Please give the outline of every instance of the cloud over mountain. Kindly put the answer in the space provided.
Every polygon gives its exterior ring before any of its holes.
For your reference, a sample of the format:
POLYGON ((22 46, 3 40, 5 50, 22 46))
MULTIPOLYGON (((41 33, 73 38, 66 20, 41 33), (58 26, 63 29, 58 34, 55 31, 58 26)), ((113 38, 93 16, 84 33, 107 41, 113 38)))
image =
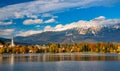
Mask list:
POLYGON ((26 32, 20 31, 20 33, 15 36, 27 36, 40 33, 42 32, 40 31, 28 30, 30 31, 24 31, 26 32))
POLYGON ((43 23, 51 23, 55 22, 55 19, 50 19, 48 20, 47 20, 43 23))
POLYGON ((14 29, 4 29, 6 30, 0 29, 0 33, 2 33, 0 35, 9 35, 13 33, 14 31, 14 29))

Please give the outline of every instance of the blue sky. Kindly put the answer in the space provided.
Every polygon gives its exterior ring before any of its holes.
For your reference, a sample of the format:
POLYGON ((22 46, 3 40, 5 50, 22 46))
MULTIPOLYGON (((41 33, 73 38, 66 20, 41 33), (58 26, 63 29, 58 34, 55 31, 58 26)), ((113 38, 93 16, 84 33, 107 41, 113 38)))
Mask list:
POLYGON ((98 20, 99 18, 99 22, 97 22, 97 25, 102 23, 98 23, 102 21, 105 22, 101 24, 107 24, 111 23, 113 24, 117 23, 115 22, 120 23, 120 0, 4 0, 0 1, 0 37, 5 37, 9 38, 13 36, 27 36, 47 31, 61 31, 72 28, 74 27, 76 23, 82 25, 86 24, 89 25, 96 25, 96 19, 98 20))

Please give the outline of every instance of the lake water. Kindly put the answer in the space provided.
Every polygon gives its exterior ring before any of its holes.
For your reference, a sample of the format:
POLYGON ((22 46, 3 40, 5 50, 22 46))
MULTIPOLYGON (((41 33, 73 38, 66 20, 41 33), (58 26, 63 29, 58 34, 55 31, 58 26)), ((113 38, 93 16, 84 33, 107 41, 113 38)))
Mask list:
POLYGON ((9 55, 9 54, 0 55, 0 71, 120 71, 120 54, 76 54, 78 53, 70 54, 64 53, 62 54, 13 54, 9 55))

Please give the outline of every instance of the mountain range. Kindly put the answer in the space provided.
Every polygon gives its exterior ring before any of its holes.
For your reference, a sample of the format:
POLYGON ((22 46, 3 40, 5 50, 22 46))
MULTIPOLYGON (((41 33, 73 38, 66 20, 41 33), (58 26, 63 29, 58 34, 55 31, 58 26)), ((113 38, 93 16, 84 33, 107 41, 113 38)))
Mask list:
POLYGON ((48 31, 37 34, 32 35, 23 37, 21 36, 19 36, 15 37, 15 41, 17 42, 24 43, 35 44, 50 43, 68 43, 81 42, 85 42, 83 41, 88 42, 120 42, 120 25, 118 24, 116 25, 109 26, 105 27, 107 26, 101 27, 93 27, 85 28, 77 27, 65 30, 59 31, 48 31))

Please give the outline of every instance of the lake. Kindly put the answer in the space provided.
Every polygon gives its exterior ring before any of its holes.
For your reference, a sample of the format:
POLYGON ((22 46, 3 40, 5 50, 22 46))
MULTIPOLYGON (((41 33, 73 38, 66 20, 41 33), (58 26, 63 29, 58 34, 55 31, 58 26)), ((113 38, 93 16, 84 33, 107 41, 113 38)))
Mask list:
POLYGON ((6 54, 0 55, 0 71, 120 71, 120 54, 88 54, 72 53, 61 53, 57 54, 6 54))

